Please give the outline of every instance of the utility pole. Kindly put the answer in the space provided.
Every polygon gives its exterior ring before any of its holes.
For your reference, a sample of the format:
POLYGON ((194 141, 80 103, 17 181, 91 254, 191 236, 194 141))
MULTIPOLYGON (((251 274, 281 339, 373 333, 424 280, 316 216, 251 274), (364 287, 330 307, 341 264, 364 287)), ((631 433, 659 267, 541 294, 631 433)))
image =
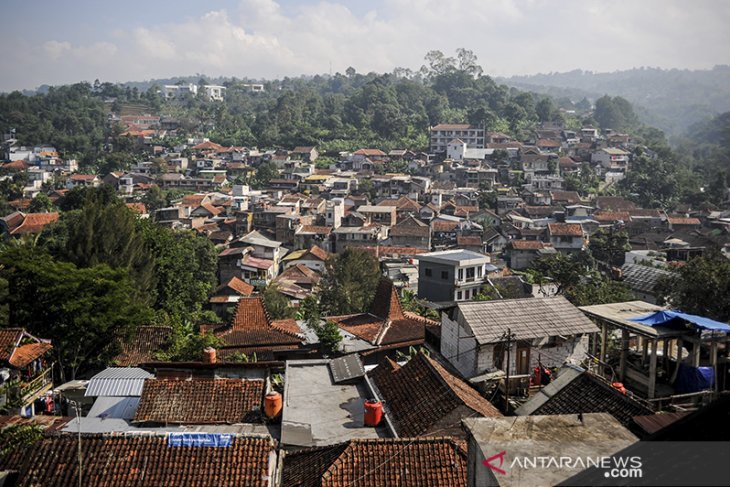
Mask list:
POLYGON ((511 334, 511 328, 508 328, 506 332, 501 336, 502 341, 506 341, 507 351, 506 378, 505 389, 506 393, 505 398, 505 413, 507 414, 509 411, 510 380, 511 352, 511 346, 516 337, 512 332, 511 334))

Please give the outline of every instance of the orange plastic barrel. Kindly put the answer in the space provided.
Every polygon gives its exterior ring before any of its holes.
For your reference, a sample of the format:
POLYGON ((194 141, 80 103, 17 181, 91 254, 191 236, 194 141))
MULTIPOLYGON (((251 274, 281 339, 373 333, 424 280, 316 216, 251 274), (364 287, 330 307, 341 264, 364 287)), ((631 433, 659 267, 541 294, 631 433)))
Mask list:
POLYGON ((366 401, 364 405, 365 409, 364 418, 364 422, 365 426, 369 426, 373 427, 377 426, 380 422, 383 414, 382 405, 380 401, 371 399, 366 401))
POLYGON ((267 418, 272 419, 276 418, 281 413, 282 409, 282 397, 280 393, 276 392, 270 392, 265 396, 264 407, 264 411, 267 418))

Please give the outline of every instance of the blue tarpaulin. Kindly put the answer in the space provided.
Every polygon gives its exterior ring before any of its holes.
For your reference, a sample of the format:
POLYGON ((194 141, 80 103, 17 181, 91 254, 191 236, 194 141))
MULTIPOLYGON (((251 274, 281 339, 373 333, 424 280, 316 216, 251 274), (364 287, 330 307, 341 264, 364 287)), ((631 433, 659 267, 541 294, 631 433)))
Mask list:
POLYGON ((189 446, 198 447, 231 447, 233 435, 229 434, 197 433, 170 433, 168 439, 168 446, 171 447, 189 446))
POLYGON ((662 310, 642 317, 632 318, 628 320, 650 326, 654 326, 663 325, 678 318, 694 324, 698 327, 704 329, 730 332, 730 326, 729 324, 713 320, 705 317, 683 313, 678 311, 662 310))
POLYGON ((703 390, 712 389, 714 386, 714 369, 711 367, 694 367, 680 362, 678 374, 674 384, 675 392, 680 394, 687 393, 698 392, 703 390))

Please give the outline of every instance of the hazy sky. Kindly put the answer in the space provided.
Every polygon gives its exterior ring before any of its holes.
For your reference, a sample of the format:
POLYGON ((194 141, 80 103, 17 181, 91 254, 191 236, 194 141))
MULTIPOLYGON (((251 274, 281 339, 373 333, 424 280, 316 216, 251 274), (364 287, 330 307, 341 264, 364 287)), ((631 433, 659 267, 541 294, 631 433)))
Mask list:
POLYGON ((124 81, 197 74, 263 78, 322 73, 343 71, 351 65, 361 72, 389 72, 398 66, 418 69, 427 50, 439 49, 451 56, 459 46, 474 50, 486 73, 496 76, 581 69, 607 71, 644 66, 672 68, 709 68, 717 64, 730 64, 730 2, 723 0, 507 0, 354 0, 332 1, 294 0, 231 0, 215 1, 127 0, 123 2, 80 0, 2 0, 3 25, 0 31, 4 61, 0 77, 0 91, 37 87, 41 84, 61 84, 83 80, 124 81))

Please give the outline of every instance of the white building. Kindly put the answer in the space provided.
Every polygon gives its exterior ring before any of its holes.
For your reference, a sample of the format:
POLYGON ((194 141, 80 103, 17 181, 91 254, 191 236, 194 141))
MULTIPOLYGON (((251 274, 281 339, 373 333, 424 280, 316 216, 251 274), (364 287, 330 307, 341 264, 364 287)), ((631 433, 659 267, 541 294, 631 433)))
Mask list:
POLYGON ((214 85, 205 85, 204 87, 206 94, 211 101, 222 101, 224 98, 226 88, 224 86, 214 85))
POLYGON ((603 148, 591 154, 591 161, 593 164, 600 165, 604 170, 604 172, 621 173, 625 173, 629 170, 630 153, 624 150, 616 148, 603 148))
POLYGON ((165 85, 163 88, 163 94, 165 98, 169 100, 178 99, 182 99, 193 96, 197 95, 198 89, 197 85, 190 83, 187 84, 179 85, 165 85))
POLYGON ((465 143, 468 148, 484 148, 485 140, 485 129, 467 124, 439 124, 430 128, 430 152, 435 153, 446 153, 448 144, 454 139, 458 139, 465 143))
POLYGON ((486 301, 473 301, 458 303, 451 315, 442 312, 441 327, 441 354, 467 378, 494 371, 507 369, 507 351, 509 347, 509 370, 511 375, 528 374, 540 363, 544 367, 557 367, 570 362, 578 363, 584 359, 587 351, 589 334, 598 332, 597 326, 563 296, 547 298, 532 298, 486 301), (508 330, 511 335, 508 345, 507 338, 508 330))

